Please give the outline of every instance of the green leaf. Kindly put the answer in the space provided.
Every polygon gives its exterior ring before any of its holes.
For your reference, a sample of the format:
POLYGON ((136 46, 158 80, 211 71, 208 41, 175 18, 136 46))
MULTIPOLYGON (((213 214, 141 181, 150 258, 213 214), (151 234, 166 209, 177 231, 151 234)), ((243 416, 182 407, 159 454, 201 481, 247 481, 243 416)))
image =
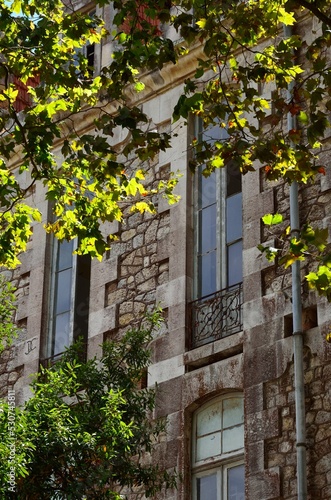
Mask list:
POLYGON ((275 213, 277 214, 267 214, 262 217, 262 219, 265 225, 276 225, 281 223, 282 221, 283 223, 283 217, 281 214, 275 213))
POLYGON ((280 14, 279 18, 279 22, 281 22, 286 25, 291 26, 293 26, 295 22, 295 17, 293 12, 287 12, 283 7, 279 7, 279 14, 280 14))
POLYGON ((307 113, 303 111, 300 111, 299 115, 298 116, 299 121, 305 125, 307 125, 309 123, 309 119, 307 113))
POLYGON ((144 90, 145 88, 145 84, 142 82, 138 82, 136 83, 135 84, 135 90, 138 92, 140 92, 144 90))
POLYGON ((36 209, 34 211, 33 209, 32 215, 33 219, 38 222, 41 222, 42 220, 42 215, 40 211, 36 209))
POLYGON ((17 14, 19 14, 21 12, 21 8, 22 2, 21 0, 14 0, 12 4, 12 8, 14 13, 17 14))
POLYGON ((201 20, 196 21, 196 25, 201 29, 204 29, 206 25, 207 20, 203 18, 199 19, 201 20))

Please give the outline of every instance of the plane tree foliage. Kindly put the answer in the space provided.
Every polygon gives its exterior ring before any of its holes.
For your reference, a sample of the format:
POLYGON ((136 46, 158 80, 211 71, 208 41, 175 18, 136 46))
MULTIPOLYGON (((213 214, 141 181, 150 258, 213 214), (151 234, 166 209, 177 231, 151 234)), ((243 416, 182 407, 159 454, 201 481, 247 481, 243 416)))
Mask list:
POLYGON ((16 308, 15 305, 16 298, 15 293, 16 290, 13 284, 9 281, 2 275, 0 275, 0 356, 4 349, 11 345, 13 340, 18 334, 18 328, 14 321, 16 308))
MULTIPOLYGON (((289 0, 181 0, 172 5, 168 0, 140 0, 114 1, 114 24, 108 33, 100 18, 75 10, 70 2, 31 0, 13 0, 0 3, 1 54, 0 133, 0 263, 9 266, 17 266, 19 253, 25 250, 33 224, 46 218, 37 209, 24 203, 36 184, 44 184, 46 198, 53 204, 53 216, 44 227, 61 240, 79 237, 79 251, 101 258, 109 240, 102 230, 104 221, 122 220, 124 206, 130 204, 133 210, 154 211, 153 195, 161 190, 171 203, 177 199, 172 192, 177 179, 164 179, 150 190, 145 180, 147 165, 160 151, 171 147, 171 135, 157 130, 131 96, 144 90, 143 73, 161 70, 166 65, 175 65, 194 48, 201 47, 194 74, 186 79, 181 96, 173 111, 173 121, 199 118, 205 129, 216 125, 227 130, 226 140, 210 141, 196 137, 192 142, 191 169, 204 164, 204 175, 230 164, 245 174, 261 165, 268 180, 305 183, 315 183, 316 177, 327 174, 327 167, 320 158, 329 150, 329 140, 331 97, 329 48, 331 43, 331 1, 289 0), (88 44, 100 44, 105 37, 114 43, 110 62, 95 77, 81 49, 88 44), (94 108, 94 133, 81 133, 77 124, 89 108, 94 108), (17 109, 18 80, 27 86, 29 97, 24 109, 17 109), (118 129, 124 129, 129 139, 117 148, 112 139, 118 129), (53 145, 62 141, 61 157, 55 157, 53 145), (176 31, 178 39, 175 44, 166 34, 176 31), (300 23, 308 21, 309 33, 300 28, 300 23), (287 114, 293 117, 290 128, 286 122, 287 114)), ((309 231, 309 241, 305 241, 305 228, 310 221, 304 221, 303 233, 292 240, 290 231, 282 254, 283 264, 288 265, 295 259, 313 258, 317 273, 308 276, 310 284, 329 298, 331 258, 326 232, 309 231)), ((277 255, 266 247, 260 247, 270 259, 277 255)), ((102 7, 107 2, 101 0, 96 4, 102 7)))
MULTIPOLYGON (((331 1, 256 1, 197 2, 193 6, 191 21, 179 28, 188 45, 199 42, 203 45, 203 56, 198 60, 195 76, 186 80, 184 91, 174 111, 174 118, 199 117, 207 131, 204 142, 197 136, 193 141, 194 154, 191 164, 192 171, 203 164, 206 176, 214 169, 230 165, 245 174, 260 167, 267 181, 297 182, 301 185, 311 185, 321 176, 328 175, 328 165, 324 163, 330 147, 330 88, 331 1), (216 125, 226 129, 225 140, 208 141, 208 128, 216 125)), ((276 226, 283 221, 279 214, 268 214, 263 220, 269 230, 268 234, 275 237, 276 248, 261 244, 259 248, 269 260, 277 259, 277 263, 286 268, 297 260, 307 261, 314 269, 306 277, 309 285, 331 300, 331 256, 327 228, 314 227, 308 219, 303 220, 301 229, 294 237, 290 227, 276 226)), ((179 26, 182 22, 180 16, 173 22, 179 26)))
MULTIPOLYGON (((175 179, 163 180, 150 191, 146 185, 144 168, 157 153, 169 146, 170 135, 151 130, 150 121, 137 105, 128 106, 124 90, 131 83, 135 92, 141 90, 137 77, 137 63, 125 60, 125 52, 118 57, 114 54, 113 63, 95 77, 84 52, 84 46, 99 44, 104 37, 111 36, 104 27, 102 20, 83 12, 76 11, 70 4, 66 6, 59 0, 16 0, 0 2, 0 193, 0 263, 13 268, 19 263, 18 256, 24 250, 32 233, 31 226, 37 222, 45 221, 46 214, 41 214, 37 208, 26 203, 27 196, 32 196, 36 185, 44 185, 46 199, 53 205, 53 217, 46 221, 46 230, 53 233, 60 240, 79 237, 80 251, 100 258, 107 247, 107 236, 102 231, 102 223, 122 219, 123 205, 132 204, 132 209, 154 211, 152 196, 161 190, 171 203, 176 198, 171 194, 175 179), (94 130, 90 133, 80 131, 80 123, 93 107, 94 130), (128 138, 121 147, 116 147, 112 138, 118 129, 123 129, 128 138), (61 141, 61 152, 56 154, 53 146, 61 141), (22 85, 26 95, 25 103, 21 104, 22 85)), ((118 54, 121 52, 120 40, 116 40, 118 54)))
MULTIPOLYGON (((75 10, 70 2, 35 0, 2 1, 0 5, 0 79, 1 83, 0 102, 0 263, 7 266, 15 267, 31 235, 31 225, 46 219, 36 208, 25 202, 36 184, 43 184, 46 198, 53 204, 53 215, 44 227, 61 240, 79 237, 79 251, 101 258, 109 241, 101 227, 105 221, 122 220, 124 206, 141 211, 154 211, 153 195, 161 190, 171 203, 177 199, 172 192, 177 179, 164 179, 152 189, 146 184, 145 177, 149 162, 161 151, 171 147, 171 135, 157 130, 132 96, 144 90, 142 74, 176 64, 194 48, 201 47, 194 74, 185 81, 182 94, 173 112, 174 121, 199 117, 205 129, 216 125, 227 130, 227 140, 209 141, 197 137, 192 141, 191 170, 203 165, 205 175, 230 163, 244 174, 262 166, 267 180, 305 183, 315 183, 316 176, 328 174, 327 167, 320 158, 329 149, 331 95, 329 47, 331 43, 331 0, 180 0, 173 4, 166 0, 140 0, 114 1, 114 24, 108 33, 100 18, 75 10), (110 62, 95 77, 81 49, 88 44, 100 44, 105 37, 114 43, 110 62), (78 122, 90 108, 94 109, 94 133, 81 133, 78 122), (17 107, 18 81, 28 88, 28 98, 23 109, 17 107), (118 148, 112 139, 119 128, 125 130, 128 139, 118 148), (307 33, 299 27, 303 20, 314 28, 307 33), (62 142, 61 155, 55 156, 53 145, 62 142), (176 31, 178 39, 175 44, 166 34, 176 31), (287 115, 294 117, 290 129, 286 123, 287 115)), ((284 236, 288 243, 281 252, 284 266, 296 259, 312 258, 315 263, 315 275, 309 275, 309 283, 329 298, 331 259, 326 232, 309 231, 309 241, 305 240, 308 221, 304 221, 303 233, 293 241, 290 231, 284 236)), ((261 250, 271 259, 277 254, 262 246, 261 250)), ((102 6, 107 2, 100 0, 97 5, 102 6)))
POLYGON ((129 330, 122 339, 105 342, 101 359, 90 359, 85 364, 81 362, 81 346, 78 342, 66 352, 59 362, 52 366, 41 369, 32 384, 32 395, 23 407, 15 407, 14 429, 8 425, 8 414, 12 417, 11 396, 8 402, 0 401, 0 488, 1 498, 30 499, 120 499, 122 494, 134 491, 136 497, 151 497, 164 488, 174 486, 177 479, 174 471, 162 471, 158 465, 148 460, 148 454, 165 428, 166 421, 154 421, 150 418, 155 405, 155 389, 141 389, 141 382, 150 363, 150 353, 148 345, 152 338, 152 331, 159 326, 161 319, 160 313, 156 310, 145 319, 142 327, 129 330), (15 461, 10 460, 13 442, 15 446, 15 461), (10 481, 13 466, 15 479, 10 481))
MULTIPOLYGON (((108 32, 102 20, 84 11, 76 11, 73 3, 56 0, 0 0, 0 265, 10 267, 17 266, 36 223, 45 223, 45 229, 60 240, 79 238, 79 252, 101 258, 108 245, 109 235, 104 234, 103 223, 122 220, 124 207, 131 206, 133 210, 154 212, 154 195, 160 191, 173 203, 176 178, 163 179, 151 188, 146 181, 149 162, 172 145, 170 134, 158 131, 138 104, 139 93, 144 91, 143 74, 178 64, 194 50, 196 67, 183 84, 183 92, 173 111, 173 122, 199 118, 208 136, 208 129, 215 125, 226 130, 226 139, 213 141, 194 138, 191 145, 191 171, 203 166, 204 175, 229 165, 247 175, 256 168, 262 168, 267 180, 308 185, 314 183, 318 176, 329 175, 325 161, 330 143, 331 77, 330 55, 331 35, 331 0, 181 0, 171 3, 167 0, 114 0, 114 25, 108 32), (110 61, 95 76, 82 49, 90 44, 100 44, 103 40, 112 41, 113 51, 110 61), (50 220, 33 205, 35 187, 42 188, 54 210, 50 220), (94 132, 83 132, 80 126, 87 112, 93 117, 94 132), (122 128, 128 138, 117 146, 115 138, 122 128), (303 21, 314 28, 307 33, 299 27, 303 21), (22 107, 19 92, 23 87, 27 99, 22 107), (166 33, 178 33, 176 44, 166 33), (292 116, 291 127, 287 127, 287 116, 292 116)), ((153 408, 153 395, 147 391, 136 391, 136 383, 147 365, 144 348, 133 344, 140 339, 138 331, 121 343, 109 345, 100 364, 93 360, 83 365, 72 349, 55 367, 43 370, 33 384, 33 395, 24 408, 16 410, 17 492, 23 497, 48 498, 51 491, 60 498, 74 498, 79 486, 79 497, 116 498, 112 484, 142 488, 151 496, 164 481, 171 483, 171 477, 160 474, 157 468, 140 465, 139 456, 151 448, 150 434, 159 429, 147 422, 147 412, 153 408)), ((286 267, 296 260, 313 259, 316 268, 307 277, 309 284, 331 300, 331 258, 327 229, 313 226, 305 219, 299 236, 291 237, 291 228, 285 228, 280 239, 287 242, 283 249, 260 245, 267 257, 286 267)), ((6 489, 8 441, 0 444, 1 462, 1 483, 6 489)), ((266 214, 264 221, 271 229, 283 221, 280 214, 266 214)), ((5 428, 7 407, 4 403, 0 415, 1 435, 9 438, 5 428)), ((10 330, 12 326, 9 314, 5 319, 10 330)), ((101 7, 109 2, 100 0, 95 3, 101 7)))

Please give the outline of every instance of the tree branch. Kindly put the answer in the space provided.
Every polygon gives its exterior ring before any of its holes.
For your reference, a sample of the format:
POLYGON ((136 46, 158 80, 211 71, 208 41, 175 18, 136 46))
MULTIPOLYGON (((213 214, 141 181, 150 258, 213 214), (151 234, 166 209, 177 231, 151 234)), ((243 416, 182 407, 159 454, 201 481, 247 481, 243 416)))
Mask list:
POLYGON ((321 21, 328 26, 331 27, 331 18, 325 14, 317 7, 315 2, 311 3, 307 0, 297 0, 298 4, 308 10, 312 13, 321 21))

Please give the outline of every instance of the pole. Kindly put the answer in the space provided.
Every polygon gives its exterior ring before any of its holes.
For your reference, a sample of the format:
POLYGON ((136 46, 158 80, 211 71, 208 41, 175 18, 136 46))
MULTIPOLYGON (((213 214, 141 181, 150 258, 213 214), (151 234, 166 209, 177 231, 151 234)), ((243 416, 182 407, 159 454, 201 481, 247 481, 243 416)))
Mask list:
MULTIPOLYGON (((297 492, 298 500, 307 500, 307 475, 306 452, 306 432, 305 409, 304 373, 303 360, 303 339, 302 316, 301 282, 300 265, 300 261, 295 261, 292 265, 292 303, 293 325, 293 340, 295 400, 296 426, 297 475, 297 492)), ((290 219, 291 233, 292 237, 299 237, 300 231, 298 188, 297 182, 293 182, 290 187, 290 219)), ((289 131, 295 128, 295 117, 288 113, 287 120, 287 125, 289 131)), ((288 85, 287 96, 289 102, 292 98, 294 83, 293 81, 288 85)), ((292 30, 290 26, 284 26, 284 34, 286 38, 292 36, 292 30)))

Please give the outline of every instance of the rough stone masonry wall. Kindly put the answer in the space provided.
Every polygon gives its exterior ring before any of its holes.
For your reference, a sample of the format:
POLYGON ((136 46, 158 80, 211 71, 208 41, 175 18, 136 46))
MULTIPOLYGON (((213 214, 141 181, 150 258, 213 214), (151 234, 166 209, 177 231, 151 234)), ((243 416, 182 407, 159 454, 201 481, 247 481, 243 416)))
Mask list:
MULTIPOLYGON (((111 258, 117 257, 117 278, 106 284, 105 294, 105 307, 116 305, 116 311, 115 330, 119 333, 128 327, 139 323, 144 313, 156 306, 156 290, 158 286, 167 282, 169 277, 169 257, 159 258, 158 243, 166 237, 169 232, 170 216, 169 206, 167 209, 157 214, 143 213, 132 213, 129 208, 125 213, 124 220, 120 225, 117 233, 118 241, 111 243, 109 254, 111 258)), ((169 167, 161 169, 161 175, 168 175, 169 167)), ((158 180, 160 174, 156 172, 154 180, 158 180)))
POLYGON ((169 211, 158 217, 136 214, 128 217, 122 226, 119 243, 112 244, 111 255, 113 256, 119 253, 119 278, 107 284, 106 289, 106 306, 117 303, 117 327, 122 328, 138 321, 144 312, 156 303, 156 286, 167 281, 169 266, 168 258, 159 263, 157 255, 157 240, 167 233, 169 226, 169 211))
MULTIPOLYGON (((291 286, 292 282, 291 270, 264 263, 258 256, 254 264, 246 258, 253 255, 252 245, 257 243, 247 233, 244 256, 245 279, 244 284, 245 294, 244 339, 244 362, 247 498, 253 500, 257 498, 293 500, 297 498, 296 455, 296 434, 293 365, 291 286)), ((305 285, 302 286, 304 343, 305 347, 305 373, 308 477, 308 499, 330 499, 331 476, 330 461, 331 457, 329 376, 330 370, 330 346, 325 342, 325 337, 330 328, 330 306, 325 299, 321 299, 305 285)), ((282 244, 276 239, 289 223, 289 187, 281 183, 266 184, 262 170, 255 188, 260 201, 254 206, 251 200, 253 189, 249 191, 249 197, 244 207, 244 231, 260 225, 261 240, 279 248, 282 244), (281 212, 286 221, 271 234, 261 222, 261 215, 270 212, 281 212)), ((299 195, 301 224, 308 222, 320 228, 330 227, 331 193, 331 174, 328 167, 325 175, 320 176, 316 183, 300 187, 299 195)), ((312 265, 308 262, 302 267, 302 281, 312 265)), ((329 159, 325 158, 325 166, 329 166, 329 159)))
MULTIPOLYGON (((0 397, 5 397, 8 390, 14 386, 23 373, 23 366, 17 366, 15 344, 25 339, 26 335, 26 329, 27 325, 26 318, 19 319, 16 315, 13 319, 17 321, 17 325, 19 329, 18 337, 14 338, 14 345, 12 348, 7 348, 0 356, 0 397)), ((7 280, 11 282, 16 289, 15 295, 19 304, 21 304, 27 301, 29 295, 30 277, 30 273, 26 273, 21 276, 18 268, 14 271, 2 271, 7 280)))
MULTIPOLYGON (((328 180, 320 176, 314 184, 309 183, 299 187, 300 218, 301 229, 305 224, 310 224, 320 229, 328 227, 331 207, 331 192, 328 180)), ((290 186, 280 182, 273 187, 274 199, 274 212, 282 214, 284 222, 278 226, 273 226, 271 231, 268 226, 262 225, 262 241, 269 241, 274 238, 274 246, 280 249, 279 258, 282 254, 282 250, 286 251, 289 246, 280 239, 282 234, 289 225, 290 199, 290 186)), ((266 294, 278 291, 284 291, 291 295, 291 268, 284 270, 283 266, 272 266, 262 272, 262 285, 263 293, 266 294)), ((307 260, 302 268, 302 279, 308 273, 312 266, 307 258, 307 260)), ((303 298, 307 301, 308 288, 306 284, 303 289, 304 294, 303 298)), ((263 187, 267 189, 267 185, 263 182, 263 187)))
MULTIPOLYGON (((21 405, 30 395, 30 385, 32 380, 31 376, 38 371, 42 328, 43 323, 42 308, 44 296, 45 276, 45 261, 46 235, 42 224, 36 223, 32 227, 33 232, 28 243, 26 252, 20 256, 21 265, 12 271, 2 270, 16 288, 17 307, 15 318, 19 331, 18 337, 14 339, 13 346, 0 355, 0 387, 1 395, 6 396, 8 386, 16 391, 16 404, 21 405)), ((31 196, 27 199, 28 203, 39 208, 43 215, 43 223, 47 222, 47 210, 48 206, 45 196, 44 188, 39 185, 39 189, 31 192, 31 196)))
MULTIPOLYGON (((305 348, 304 362, 306 397, 305 402, 306 406, 308 485, 309 499, 314 500, 326 500, 331 498, 331 471, 330 467, 331 459, 331 384, 330 380, 331 368, 329 364, 322 364, 320 359, 311 353, 310 349, 305 348)), ((283 376, 276 380, 267 382, 265 386, 265 398, 267 410, 277 409, 280 413, 279 420, 279 433, 277 437, 266 440, 265 445, 266 468, 280 467, 282 472, 281 477, 280 497, 285 500, 293 500, 297 498, 296 454, 295 409, 294 378, 293 363, 291 363, 283 376)))

